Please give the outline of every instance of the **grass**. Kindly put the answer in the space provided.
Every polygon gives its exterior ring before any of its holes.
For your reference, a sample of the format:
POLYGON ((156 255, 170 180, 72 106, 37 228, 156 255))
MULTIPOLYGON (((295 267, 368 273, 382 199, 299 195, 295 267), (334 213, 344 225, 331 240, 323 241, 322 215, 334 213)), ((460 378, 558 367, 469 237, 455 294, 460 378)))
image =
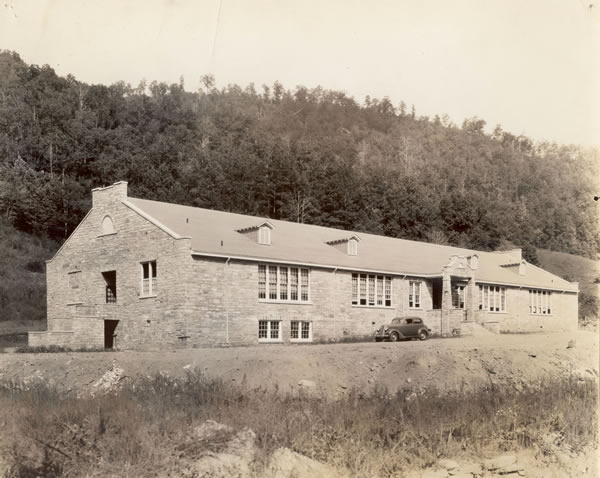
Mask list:
POLYGON ((27 333, 17 333, 13 334, 8 334, 0 335, 0 350, 7 347, 21 347, 27 345, 27 333))
POLYGON ((275 392, 238 386, 192 373, 182 379, 159 376, 132 381, 117 393, 101 397, 75 398, 42 384, 5 383, 0 389, 0 422, 4 423, 5 436, 11 436, 11 445, 4 444, 4 454, 11 466, 9 477, 54 476, 177 476, 181 464, 198 458, 208 451, 218 451, 220 443, 196 443, 190 446, 193 427, 209 419, 229 425, 236 431, 248 426, 258 435, 254 469, 259 477, 272 451, 284 446, 355 476, 399 476, 407 470, 431 465, 442 457, 465 458, 528 448, 544 451, 544 437, 551 433, 559 436, 563 446, 576 453, 597 440, 597 387, 595 383, 569 380, 547 382, 538 388, 521 391, 492 387, 476 391, 446 395, 433 392, 416 397, 407 391, 389 396, 386 390, 375 390, 368 395, 355 391, 336 401, 320 396, 275 392))

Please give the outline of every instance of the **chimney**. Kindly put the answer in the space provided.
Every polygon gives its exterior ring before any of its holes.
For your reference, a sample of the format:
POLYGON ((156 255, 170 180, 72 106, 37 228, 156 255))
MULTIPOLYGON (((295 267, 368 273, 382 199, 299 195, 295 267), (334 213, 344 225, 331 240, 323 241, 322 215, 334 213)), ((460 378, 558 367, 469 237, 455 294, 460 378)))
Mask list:
POLYGON ((96 188, 92 190, 92 207, 97 207, 110 204, 110 203, 123 201, 127 199, 127 181, 119 181, 110 186, 106 187, 96 188))

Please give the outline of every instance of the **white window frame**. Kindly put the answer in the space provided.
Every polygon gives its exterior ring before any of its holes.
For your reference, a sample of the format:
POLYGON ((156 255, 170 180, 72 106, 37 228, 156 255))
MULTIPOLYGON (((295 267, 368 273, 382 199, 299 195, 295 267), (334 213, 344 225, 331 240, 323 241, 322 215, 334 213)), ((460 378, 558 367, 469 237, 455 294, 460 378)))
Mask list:
POLYGON ((543 315, 548 316, 552 315, 552 291, 545 290, 539 289, 529 289, 529 315, 543 315))
POLYGON ((466 296, 465 292, 466 288, 466 284, 460 283, 455 283, 451 285, 451 298, 452 308, 458 310, 465 310, 466 306, 465 300, 466 296), (455 296, 457 299, 458 305, 455 306, 455 296), (462 306, 460 305, 462 301, 462 306))
POLYGON ((507 313, 507 296, 506 287, 480 284, 479 287, 479 310, 483 310, 492 313, 507 313))
POLYGON ((267 226, 260 226, 258 230, 258 243, 262 245, 270 245, 271 243, 271 229, 267 226))
POLYGON ((152 260, 150 261, 145 261, 140 263, 140 298, 156 297, 158 288, 157 285, 157 281, 158 277, 156 272, 157 270, 157 260, 152 260), (144 278, 144 265, 148 264, 148 278, 144 278))
POLYGON ((259 343, 266 343, 270 342, 273 343, 282 342, 282 321, 279 319, 260 319, 258 322, 258 329, 257 333, 259 343), (266 329, 267 337, 260 337, 261 327, 261 323, 266 323, 266 329), (277 323, 277 330, 278 334, 277 338, 272 338, 273 324, 277 323))
POLYGON ((409 280, 409 295, 408 299, 409 305, 409 309, 421 309, 421 301, 422 285, 422 281, 417 281, 409 280))
POLYGON ((303 304, 311 304, 311 293, 310 268, 297 266, 291 266, 271 264, 258 264, 258 302, 303 304))
POLYGON ((358 251, 358 241, 355 239, 349 239, 347 245, 347 249, 348 255, 355 256, 357 255, 358 251))
POLYGON ((392 308, 392 277, 381 274, 371 274, 355 272, 351 277, 351 304, 353 307, 388 308, 392 308))
POLYGON ((304 320, 290 320, 290 342, 312 342, 312 322, 304 320), (302 337, 304 330, 304 325, 308 325, 308 337, 302 337), (294 338, 294 324, 298 324, 297 333, 298 331, 298 337, 294 338))

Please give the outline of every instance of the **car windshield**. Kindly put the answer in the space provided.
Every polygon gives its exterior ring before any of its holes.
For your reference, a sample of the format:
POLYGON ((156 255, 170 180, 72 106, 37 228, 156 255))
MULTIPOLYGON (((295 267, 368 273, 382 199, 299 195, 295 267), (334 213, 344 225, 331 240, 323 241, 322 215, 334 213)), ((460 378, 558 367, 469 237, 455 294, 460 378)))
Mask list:
POLYGON ((402 323, 403 318, 394 318, 392 321, 392 323, 397 324, 402 323))

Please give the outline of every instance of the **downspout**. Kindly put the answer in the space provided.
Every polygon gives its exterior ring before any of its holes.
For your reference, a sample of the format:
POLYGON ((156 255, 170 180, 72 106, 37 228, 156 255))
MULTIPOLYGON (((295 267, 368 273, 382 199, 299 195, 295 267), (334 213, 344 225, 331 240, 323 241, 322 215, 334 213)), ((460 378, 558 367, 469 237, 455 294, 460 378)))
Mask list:
MULTIPOLYGON (((336 266, 333 271, 334 279, 333 284, 334 282, 334 289, 335 287, 334 293, 337 292, 336 272, 337 272, 338 268, 336 266)), ((335 339, 337 336, 336 317, 336 315, 334 312, 333 317, 334 337, 335 339)), ((314 331, 313 329, 313 333, 314 335, 314 331)))
MULTIPOLYGON (((227 300, 227 294, 225 297, 226 319, 226 344, 229 344, 229 312, 227 300)), ((224 272, 226 273, 231 257, 227 257, 225 264, 225 268, 224 272)), ((230 284, 230 281, 225 281, 226 284, 230 284)))

